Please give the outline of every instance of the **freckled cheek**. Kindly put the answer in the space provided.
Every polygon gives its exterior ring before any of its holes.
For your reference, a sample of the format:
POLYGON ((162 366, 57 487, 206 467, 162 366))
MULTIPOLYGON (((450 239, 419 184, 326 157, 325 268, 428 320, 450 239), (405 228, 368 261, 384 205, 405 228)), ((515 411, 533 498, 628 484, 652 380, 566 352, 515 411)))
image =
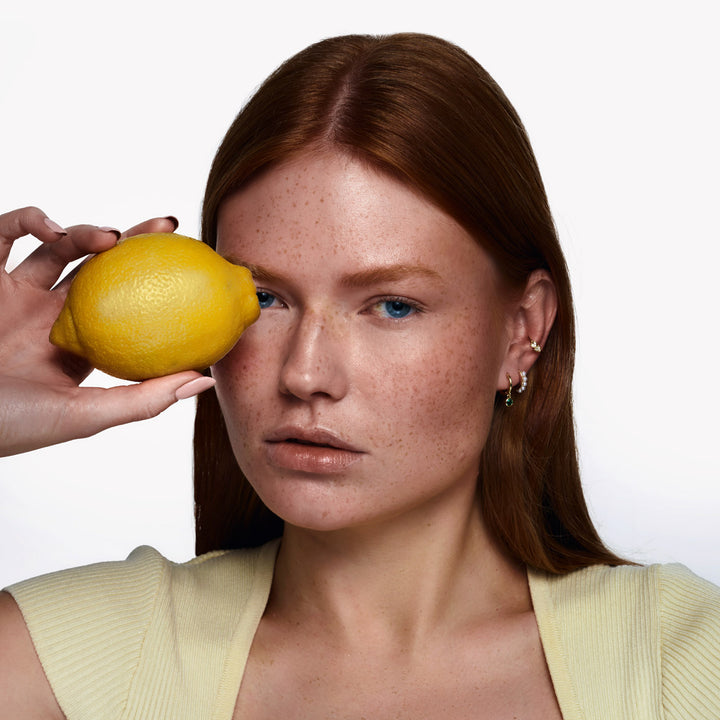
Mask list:
POLYGON ((230 432, 245 436, 251 428, 259 425, 273 379, 273 368, 269 365, 272 356, 262 352, 260 339, 251 326, 233 349, 213 367, 213 375, 217 381, 216 390, 230 432))
POLYGON ((415 357, 405 355, 403 361, 383 370, 384 382, 378 382, 375 392, 377 401, 378 425, 377 440, 384 445, 431 457, 443 448, 449 453, 464 452, 464 446, 474 447, 489 425, 495 396, 494 371, 478 360, 476 352, 460 352, 457 347, 444 346, 432 352, 424 352, 415 357))
POLYGON ((243 334, 239 341, 233 348, 216 366, 216 374, 224 379, 230 379, 235 382, 243 377, 248 378, 259 374, 264 363, 262 353, 263 342, 262 335, 257 326, 250 326, 243 334))

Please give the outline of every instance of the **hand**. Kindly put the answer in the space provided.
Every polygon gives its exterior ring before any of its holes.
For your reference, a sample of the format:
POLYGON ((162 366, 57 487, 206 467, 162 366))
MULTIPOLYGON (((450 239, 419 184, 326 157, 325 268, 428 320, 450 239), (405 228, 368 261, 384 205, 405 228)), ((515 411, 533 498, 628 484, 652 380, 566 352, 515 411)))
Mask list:
MULTIPOLYGON (((87 437, 111 426, 156 416, 179 399, 195 395, 213 384, 211 379, 191 371, 109 389, 78 387, 93 369, 88 363, 53 346, 48 339, 50 329, 60 311, 70 283, 70 277, 57 282, 66 266, 72 261, 111 248, 121 234, 111 229, 85 225, 64 229, 48 219, 40 209, 30 207, 0 215, 0 456, 15 454, 80 437, 87 437), (14 240, 30 233, 43 243, 10 273, 4 269, 14 240)), ((144 222, 127 231, 128 236, 145 232, 173 232, 177 223, 171 218, 159 218, 144 222)))

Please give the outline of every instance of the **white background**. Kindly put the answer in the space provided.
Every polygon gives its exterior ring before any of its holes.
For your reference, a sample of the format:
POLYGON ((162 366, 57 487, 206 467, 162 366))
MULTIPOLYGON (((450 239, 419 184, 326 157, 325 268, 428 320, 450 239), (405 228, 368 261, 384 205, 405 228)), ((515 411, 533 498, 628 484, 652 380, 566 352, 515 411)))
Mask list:
MULTIPOLYGON (((713 2, 552 2, 445 0, 441 3, 335 2, 236 3, 135 0, 113 3, 26 0, 19 9, 0 12, 0 209, 37 204, 63 226, 83 221, 122 228, 148 216, 175 214, 182 233, 197 235, 203 185, 217 144, 248 95, 279 62, 316 39, 351 32, 424 31, 455 41, 476 57, 499 81, 522 116, 538 156, 574 282, 578 318, 577 419, 582 469, 591 512, 602 534, 616 551, 641 561, 680 561, 720 584, 720 466, 717 437, 720 394, 715 378, 720 348, 717 293, 719 164, 718 47, 713 2)), ((126 556, 138 544, 151 544, 176 561, 193 555, 191 475, 192 401, 185 401, 157 420, 115 429, 94 438, 0 461, 0 585, 53 569, 126 556)), ((93 374, 92 384, 108 380, 93 374)))

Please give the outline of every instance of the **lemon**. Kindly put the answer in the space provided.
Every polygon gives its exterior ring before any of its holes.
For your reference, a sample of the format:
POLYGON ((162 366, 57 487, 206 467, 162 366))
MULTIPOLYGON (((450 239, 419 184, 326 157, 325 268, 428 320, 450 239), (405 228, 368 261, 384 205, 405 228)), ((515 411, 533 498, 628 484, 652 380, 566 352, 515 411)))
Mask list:
POLYGON ((245 329, 258 318, 260 310, 250 270, 227 261, 207 245, 195 239, 172 233, 150 233, 121 240, 116 246, 91 258, 82 266, 71 284, 63 307, 51 330, 50 340, 54 345, 87 359, 94 367, 113 376, 129 380, 141 380, 190 369, 201 370, 218 361, 233 347, 245 329))

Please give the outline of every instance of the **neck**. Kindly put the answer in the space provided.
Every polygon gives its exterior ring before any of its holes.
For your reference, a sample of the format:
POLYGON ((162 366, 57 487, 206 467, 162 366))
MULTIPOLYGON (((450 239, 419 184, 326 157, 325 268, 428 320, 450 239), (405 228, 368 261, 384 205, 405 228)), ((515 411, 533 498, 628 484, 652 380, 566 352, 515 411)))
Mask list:
POLYGON ((277 562, 275 578, 268 611, 274 616, 294 623, 317 623, 320 631, 333 634, 341 644, 384 642, 407 648, 420 643, 431 634, 462 631, 463 627, 497 617, 499 613, 521 612, 531 609, 525 569, 505 555, 487 534, 477 504, 473 503, 464 518, 436 516, 431 521, 409 517, 384 523, 329 532, 315 532, 291 526, 286 527, 277 562))

